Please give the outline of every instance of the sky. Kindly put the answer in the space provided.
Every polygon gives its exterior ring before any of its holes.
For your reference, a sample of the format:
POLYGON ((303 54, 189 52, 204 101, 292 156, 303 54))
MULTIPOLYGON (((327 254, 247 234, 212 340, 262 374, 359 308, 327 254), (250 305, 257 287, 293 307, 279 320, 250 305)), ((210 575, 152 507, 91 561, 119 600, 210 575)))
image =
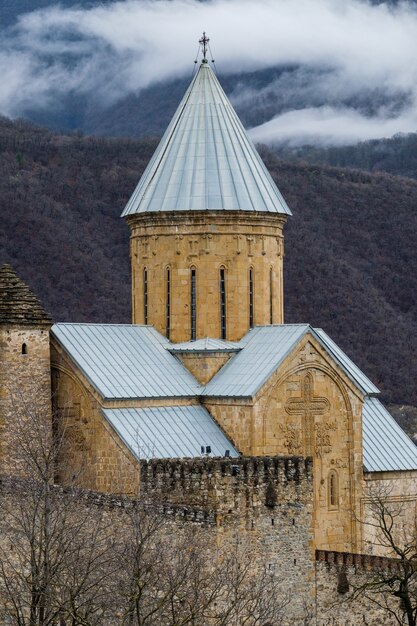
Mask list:
POLYGON ((363 140, 417 131, 417 3, 400 1, 397 5, 374 4, 364 0, 190 0, 127 0, 90 8, 65 8, 59 5, 22 15, 14 26, 0 32, 0 113, 12 117, 22 115, 27 108, 51 108, 60 97, 70 94, 85 97, 109 105, 154 83, 178 77, 191 77, 201 31, 207 31, 218 71, 222 75, 279 67, 290 68, 259 91, 239 86, 231 95, 232 103, 243 106, 254 106, 264 100, 280 102, 276 117, 251 130, 252 139, 266 143, 284 142, 294 145, 305 143, 332 144, 348 144, 363 140))

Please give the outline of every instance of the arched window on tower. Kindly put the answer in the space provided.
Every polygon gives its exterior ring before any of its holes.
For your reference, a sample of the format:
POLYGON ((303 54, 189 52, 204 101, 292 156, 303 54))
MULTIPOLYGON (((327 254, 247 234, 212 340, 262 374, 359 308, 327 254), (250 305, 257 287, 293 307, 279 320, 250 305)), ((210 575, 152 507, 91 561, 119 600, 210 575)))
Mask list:
POLYGON ((220 333, 221 339, 226 340, 227 331, 226 324, 226 271, 224 267, 220 267, 219 284, 220 308, 220 333))
POLYGON ((197 304, 196 300, 197 296, 196 291, 196 268, 192 267, 190 271, 190 316, 191 330, 190 337, 192 341, 196 340, 196 304, 197 304))
POLYGON ((270 271, 269 281, 270 301, 270 323, 272 326, 273 322, 273 269, 271 266, 270 271))
POLYGON ((331 510, 335 510, 339 508, 339 493, 338 476, 336 470, 331 470, 328 475, 328 508, 331 510))
POLYGON ((169 266, 166 269, 166 335, 167 339, 170 339, 171 323, 171 271, 169 266))
POLYGON ((144 324, 147 325, 148 323, 148 272, 146 266, 143 271, 143 296, 144 318, 144 324))
POLYGON ((249 272, 249 327, 253 329, 254 323, 254 271, 252 267, 250 267, 249 272))
POLYGON ((26 355, 27 353, 27 345, 26 343, 22 343, 21 350, 22 355, 26 355))

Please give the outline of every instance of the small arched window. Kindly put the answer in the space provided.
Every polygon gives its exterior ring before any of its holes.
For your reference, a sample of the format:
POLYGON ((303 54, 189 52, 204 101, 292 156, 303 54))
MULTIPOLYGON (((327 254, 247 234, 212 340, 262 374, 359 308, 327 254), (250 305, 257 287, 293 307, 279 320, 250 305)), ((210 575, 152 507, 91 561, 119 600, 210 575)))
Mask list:
POLYGON ((21 350, 22 355, 26 355, 27 353, 27 345, 26 343, 22 343, 21 350))
POLYGON ((148 272, 146 266, 143 271, 143 295, 144 317, 144 324, 147 325, 148 323, 148 272))
POLYGON ((271 266, 270 270, 269 283, 270 307, 270 323, 272 326, 273 322, 273 270, 271 266))
POLYGON ((226 340, 227 329, 226 328, 226 271, 224 267, 220 267, 219 284, 220 308, 220 335, 222 340, 226 340))
POLYGON ((253 329, 254 323, 254 271, 252 267, 250 267, 249 272, 249 327, 253 329))
POLYGON ((339 505, 339 495, 338 476, 336 470, 330 470, 328 477, 328 509, 338 509, 339 505))
POLYGON ((191 266, 190 275, 190 318, 191 330, 190 337, 192 341, 196 340, 196 295, 197 297, 196 290, 196 268, 191 266))
POLYGON ((171 320, 171 272, 170 267, 167 267, 166 272, 166 335, 167 339, 170 339, 170 334, 171 326, 170 328, 171 320))

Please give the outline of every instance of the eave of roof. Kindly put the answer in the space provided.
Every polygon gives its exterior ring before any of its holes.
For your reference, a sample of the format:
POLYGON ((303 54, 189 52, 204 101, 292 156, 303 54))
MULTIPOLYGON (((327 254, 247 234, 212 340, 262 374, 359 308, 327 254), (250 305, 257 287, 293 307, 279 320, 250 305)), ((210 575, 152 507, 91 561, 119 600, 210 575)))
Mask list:
POLYGON ((150 326, 110 324, 76 324, 60 323, 53 326, 51 331, 52 335, 70 357, 103 399, 138 399, 196 397, 201 393, 201 386, 179 360, 165 349, 166 339, 150 326))
POLYGON ((362 413, 363 451, 363 463, 365 472, 384 472, 417 470, 417 447, 406 434, 378 399, 369 396, 364 402, 362 413))
POLYGON ((102 409, 103 415, 125 444, 138 459, 164 458, 184 458, 201 457, 203 447, 205 452, 210 445, 210 456, 224 456, 228 449, 230 457, 238 457, 239 453, 205 408, 200 405, 191 406, 175 406, 111 409, 102 409))
POLYGON ((224 352, 228 353, 241 351, 242 347, 238 342, 231 342, 219 339, 207 338, 199 339, 199 340, 183 342, 174 344, 168 344, 167 349, 172 353, 186 353, 190 352, 195 353, 215 353, 224 352))
POLYGON ((285 324, 279 325, 258 326, 250 330, 240 342, 243 347, 242 351, 232 357, 228 363, 210 380, 201 395, 216 397, 254 397, 306 334, 310 333, 327 352, 364 395, 379 393, 377 388, 352 361, 330 338, 322 329, 315 329, 307 324, 285 324))

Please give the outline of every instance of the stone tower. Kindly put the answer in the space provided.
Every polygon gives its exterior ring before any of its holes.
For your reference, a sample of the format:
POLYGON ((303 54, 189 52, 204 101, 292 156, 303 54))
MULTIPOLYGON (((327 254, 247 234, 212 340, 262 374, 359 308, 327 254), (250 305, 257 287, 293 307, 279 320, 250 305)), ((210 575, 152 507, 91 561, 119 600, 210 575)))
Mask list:
POLYGON ((156 151, 123 213, 131 229, 131 251, 133 323, 151 324, 173 341, 178 342, 210 337, 233 341, 238 340, 254 325, 283 323, 283 228, 290 210, 269 174, 209 65, 204 58, 156 151))
POLYGON ((47 423, 51 415, 50 342, 49 332, 53 321, 46 313, 38 300, 28 287, 15 273, 10 265, 2 265, 0 269, 0 473, 19 473, 21 463, 17 459, 16 443, 13 438, 13 429, 20 417, 24 420, 27 413, 39 416, 43 424, 47 423))

